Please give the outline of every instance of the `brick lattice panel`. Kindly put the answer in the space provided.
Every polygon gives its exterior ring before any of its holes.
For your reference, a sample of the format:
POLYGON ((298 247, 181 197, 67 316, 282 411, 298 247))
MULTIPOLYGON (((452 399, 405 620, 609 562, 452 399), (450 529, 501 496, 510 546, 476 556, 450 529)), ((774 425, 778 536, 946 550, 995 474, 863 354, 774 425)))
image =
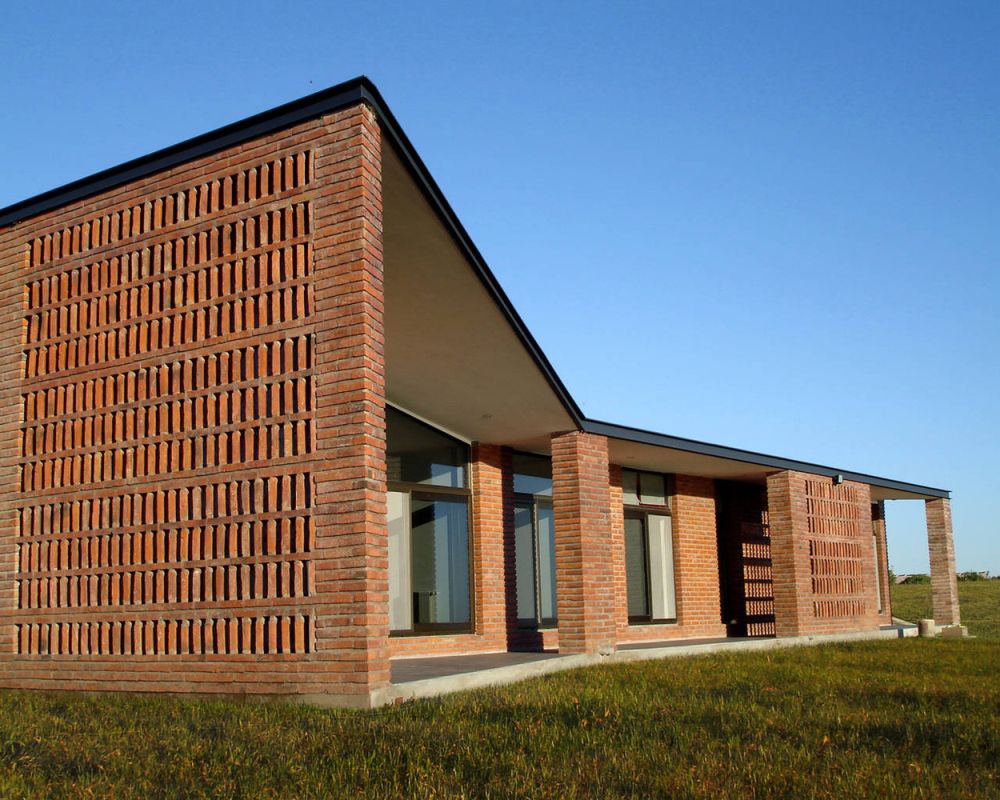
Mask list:
POLYGON ((818 618, 858 617, 867 613, 865 580, 866 566, 863 536, 871 537, 871 519, 862 512, 870 509, 870 503, 855 486, 846 484, 836 485, 826 481, 804 480, 809 553, 809 562, 813 613, 818 618))
POLYGON ((269 613, 277 606, 313 595, 313 482, 307 458, 314 451, 313 336, 289 334, 288 327, 309 323, 312 312, 310 209, 311 155, 303 149, 36 235, 25 246, 23 348, 15 590, 16 608, 32 616, 15 624, 15 653, 33 655, 210 655, 308 653, 315 647, 311 613, 269 613), (285 460, 287 467, 267 476, 260 471, 285 460))

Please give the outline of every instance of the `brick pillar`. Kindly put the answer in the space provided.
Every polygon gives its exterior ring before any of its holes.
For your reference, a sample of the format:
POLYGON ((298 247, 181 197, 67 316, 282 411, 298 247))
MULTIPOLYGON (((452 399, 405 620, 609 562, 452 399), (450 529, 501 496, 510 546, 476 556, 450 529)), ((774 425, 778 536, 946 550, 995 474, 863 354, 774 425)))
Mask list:
POLYGON ((382 226, 380 131, 373 111, 361 104, 323 119, 326 129, 315 155, 317 193, 314 212, 316 352, 316 442, 323 461, 315 476, 315 512, 316 653, 329 675, 329 692, 354 705, 367 705, 372 691, 388 684, 388 567, 386 513, 382 226))
POLYGON ((678 623, 705 635, 725 636, 725 627, 720 624, 721 614, 715 491, 715 480, 696 476, 677 475, 675 479, 673 518, 673 533, 678 623))
POLYGON ((596 435, 574 431, 552 437, 552 461, 555 528, 559 648, 561 653, 594 653, 612 651, 615 645, 614 592, 614 574, 611 549, 612 535, 607 438, 596 435))
POLYGON ((797 473, 786 471, 769 475, 767 479, 767 492, 775 615, 775 632, 777 637, 799 636, 812 614, 810 606, 809 585, 810 578, 808 540, 804 534, 807 525, 805 496, 797 473))
POLYGON ((925 500, 932 589, 934 619, 938 625, 956 625, 960 623, 960 613, 958 595, 950 504, 950 500, 946 498, 925 500))
POLYGON ((885 516, 885 501, 879 501, 872 504, 872 518, 873 532, 877 563, 877 572, 881 601, 881 621, 886 624, 891 623, 891 589, 889 579, 887 549, 887 536, 885 516))
POLYGON ((507 569, 504 534, 507 520, 508 495, 510 466, 510 451, 500 446, 475 443, 473 447, 471 468, 473 569, 475 593, 475 631, 485 639, 499 647, 506 647, 508 610, 507 569))

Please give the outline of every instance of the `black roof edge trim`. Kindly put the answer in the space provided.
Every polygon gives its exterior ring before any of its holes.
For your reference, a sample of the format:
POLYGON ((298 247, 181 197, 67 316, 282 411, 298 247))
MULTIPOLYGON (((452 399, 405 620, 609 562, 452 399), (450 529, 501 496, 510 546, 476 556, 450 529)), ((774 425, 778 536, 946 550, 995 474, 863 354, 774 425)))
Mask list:
POLYGON ((69 203, 77 201, 183 163, 361 102, 367 102, 375 111, 381 125, 424 195, 501 310, 577 427, 582 427, 583 414, 504 291, 438 185, 373 82, 364 75, 124 163, 0 209, 0 227, 14 223, 69 203))
POLYGON ((950 491, 903 482, 832 467, 679 437, 592 419, 584 419, 583 431, 609 437, 715 457, 783 470, 791 470, 831 477, 842 474, 844 479, 892 490, 933 497, 950 498, 950 491))
POLYGON ((366 77, 362 76, 287 103, 88 176, 0 209, 0 226, 5 226, 153 174, 183 163, 285 128, 364 100, 366 88, 374 88, 366 77))

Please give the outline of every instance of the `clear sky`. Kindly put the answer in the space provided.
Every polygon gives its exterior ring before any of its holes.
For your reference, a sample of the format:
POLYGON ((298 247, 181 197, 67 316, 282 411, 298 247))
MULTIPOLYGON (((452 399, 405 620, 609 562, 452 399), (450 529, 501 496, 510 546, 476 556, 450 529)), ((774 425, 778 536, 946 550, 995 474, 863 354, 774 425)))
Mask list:
MULTIPOLYGON (((952 490, 958 568, 1000 570, 1000 78, 1000 2, 859 2, 367 4, 322 2, 5 3, 0 11, 0 109, 0 206, 363 73, 375 81, 562 378, 589 416, 952 490)), ((889 503, 890 563, 899 573, 927 570, 926 537, 921 502, 889 503)))

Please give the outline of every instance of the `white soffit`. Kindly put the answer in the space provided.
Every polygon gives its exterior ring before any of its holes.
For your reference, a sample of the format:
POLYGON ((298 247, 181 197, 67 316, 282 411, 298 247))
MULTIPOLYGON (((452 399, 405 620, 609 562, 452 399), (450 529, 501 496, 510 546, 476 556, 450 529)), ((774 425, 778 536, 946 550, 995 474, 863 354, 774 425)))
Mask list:
POLYGON ((422 194, 391 146, 382 146, 384 275, 385 287, 385 359, 387 400, 470 440, 524 447, 546 444, 551 433, 576 428, 573 420, 500 308, 422 194))

